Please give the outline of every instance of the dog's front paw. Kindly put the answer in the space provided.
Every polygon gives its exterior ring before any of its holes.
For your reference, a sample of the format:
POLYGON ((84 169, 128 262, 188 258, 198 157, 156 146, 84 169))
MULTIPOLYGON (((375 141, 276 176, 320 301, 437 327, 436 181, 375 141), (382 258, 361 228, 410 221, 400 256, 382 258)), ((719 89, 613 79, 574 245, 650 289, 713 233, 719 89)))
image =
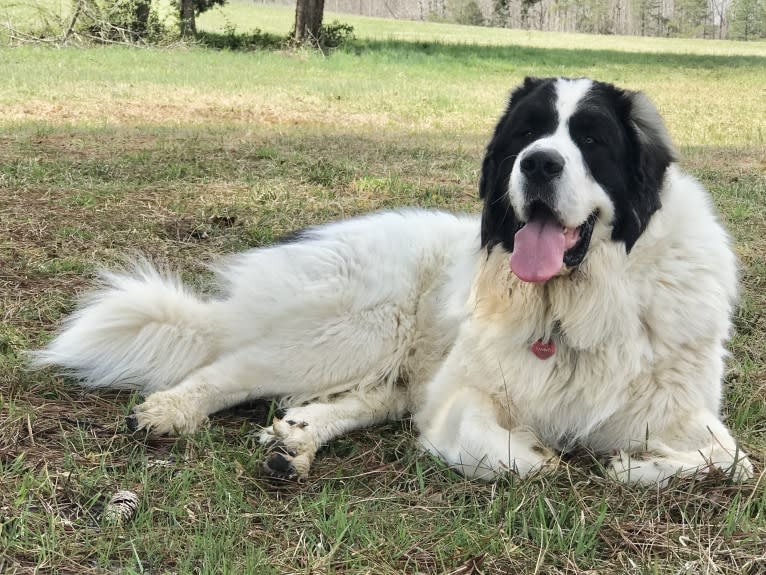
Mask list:
POLYGON ((682 476, 689 477, 706 475, 716 470, 739 482, 747 480, 753 476, 753 466, 747 457, 743 455, 733 461, 728 453, 718 460, 708 457, 704 457, 698 452, 675 452, 672 456, 650 451, 631 452, 620 450, 610 459, 606 469, 608 476, 619 481, 647 485, 657 484, 663 486, 674 476, 682 476))
POLYGON ((617 450, 613 454, 606 464, 606 475, 613 479, 624 483, 655 484, 662 484, 666 482, 676 473, 677 469, 669 467, 666 461, 651 452, 641 451, 630 452, 623 450, 617 450))
POLYGON ((263 464, 263 470, 270 476, 277 479, 288 480, 295 480, 299 481, 305 479, 307 476, 313 457, 305 453, 300 454, 288 448, 280 443, 276 443, 271 448, 263 464))
POLYGON ((541 475, 552 473, 561 467, 561 459, 558 453, 540 443, 533 443, 529 449, 541 458, 539 462, 533 465, 529 468, 528 473, 530 475, 543 474, 541 475))
POLYGON ((731 475, 732 479, 737 482, 742 482, 751 479, 756 475, 752 464, 748 457, 742 454, 736 461, 734 466, 726 472, 731 475))
POLYGON ((505 469, 523 478, 538 475, 543 475, 551 473, 558 469, 561 463, 559 454, 542 443, 534 433, 525 429, 517 429, 512 432, 512 442, 509 448, 510 464, 505 469))
POLYGON ((313 436, 305 422, 288 419, 279 419, 275 418, 272 426, 264 429, 259 436, 259 441, 268 447, 268 452, 263 465, 264 471, 271 476, 280 479, 301 480, 306 478, 317 450, 317 446, 313 436))
POLYGON ((125 420, 126 426, 130 432, 145 431, 151 436, 172 435, 179 435, 193 432, 208 421, 207 416, 201 413, 189 402, 170 392, 158 392, 151 395, 141 404, 135 406, 125 420))

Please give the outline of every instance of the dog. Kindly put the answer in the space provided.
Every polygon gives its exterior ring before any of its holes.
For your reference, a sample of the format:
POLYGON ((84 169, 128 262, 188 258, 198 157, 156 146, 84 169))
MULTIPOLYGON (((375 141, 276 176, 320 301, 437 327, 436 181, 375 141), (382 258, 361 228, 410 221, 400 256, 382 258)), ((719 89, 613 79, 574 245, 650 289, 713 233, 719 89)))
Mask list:
POLYGON ((691 476, 719 468, 738 481, 752 476, 753 467, 720 417, 724 361, 737 292, 737 263, 730 242, 701 185, 677 166, 675 149, 657 110, 643 94, 589 79, 529 78, 513 91, 485 152, 479 186, 483 207, 480 217, 414 209, 384 212, 303 230, 284 242, 232 256, 217 266, 218 293, 205 299, 184 287, 178 279, 143 262, 127 272, 104 273, 104 285, 88 297, 47 347, 34 355, 36 366, 54 366, 92 388, 133 388, 147 396, 127 418, 128 428, 156 434, 192 433, 213 413, 254 398, 278 397, 285 412, 259 435, 268 449, 263 468, 276 477, 305 479, 319 447, 341 434, 413 413, 421 446, 467 477, 490 481, 509 472, 522 477, 554 469, 560 454, 581 446, 606 459, 605 473, 621 481, 662 485, 675 475, 691 476))

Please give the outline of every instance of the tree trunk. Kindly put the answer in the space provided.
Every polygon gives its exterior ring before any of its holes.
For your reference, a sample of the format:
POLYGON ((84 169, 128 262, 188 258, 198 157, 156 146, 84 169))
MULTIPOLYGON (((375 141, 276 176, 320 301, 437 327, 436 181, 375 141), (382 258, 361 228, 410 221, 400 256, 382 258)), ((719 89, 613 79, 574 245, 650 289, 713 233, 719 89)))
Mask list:
POLYGON ((295 21, 294 40, 297 44, 309 43, 315 45, 319 44, 323 16, 324 0, 297 0, 295 21))
POLYGON ((195 8, 194 5, 194 0, 180 0, 180 21, 181 35, 185 37, 196 35, 195 8))
POLYGON ((134 20, 131 29, 133 40, 138 40, 143 38, 146 36, 148 29, 148 24, 151 8, 151 4, 150 0, 139 0, 134 3, 134 20))

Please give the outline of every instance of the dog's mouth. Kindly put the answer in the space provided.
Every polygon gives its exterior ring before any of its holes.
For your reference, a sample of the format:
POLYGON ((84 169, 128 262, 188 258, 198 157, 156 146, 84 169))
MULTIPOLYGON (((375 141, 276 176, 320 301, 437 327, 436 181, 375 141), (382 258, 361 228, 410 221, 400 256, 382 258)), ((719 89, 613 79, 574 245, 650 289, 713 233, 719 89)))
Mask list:
POLYGON ((519 227, 514 238, 514 248, 510 260, 511 271, 524 282, 543 283, 558 275, 564 267, 574 267, 580 264, 586 255, 598 212, 594 211, 585 222, 574 228, 565 227, 548 207, 540 202, 535 202, 530 208, 528 220, 519 227))

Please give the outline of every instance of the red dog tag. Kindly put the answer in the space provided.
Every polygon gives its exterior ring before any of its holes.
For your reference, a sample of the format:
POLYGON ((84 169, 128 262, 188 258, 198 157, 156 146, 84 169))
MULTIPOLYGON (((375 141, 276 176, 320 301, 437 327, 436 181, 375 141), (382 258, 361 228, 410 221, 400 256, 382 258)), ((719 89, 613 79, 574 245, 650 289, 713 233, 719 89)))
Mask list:
POLYGON ((530 348, 533 354, 537 357, 542 360, 548 359, 554 355, 556 351, 556 346, 553 341, 545 342, 538 340, 530 346, 530 348))

